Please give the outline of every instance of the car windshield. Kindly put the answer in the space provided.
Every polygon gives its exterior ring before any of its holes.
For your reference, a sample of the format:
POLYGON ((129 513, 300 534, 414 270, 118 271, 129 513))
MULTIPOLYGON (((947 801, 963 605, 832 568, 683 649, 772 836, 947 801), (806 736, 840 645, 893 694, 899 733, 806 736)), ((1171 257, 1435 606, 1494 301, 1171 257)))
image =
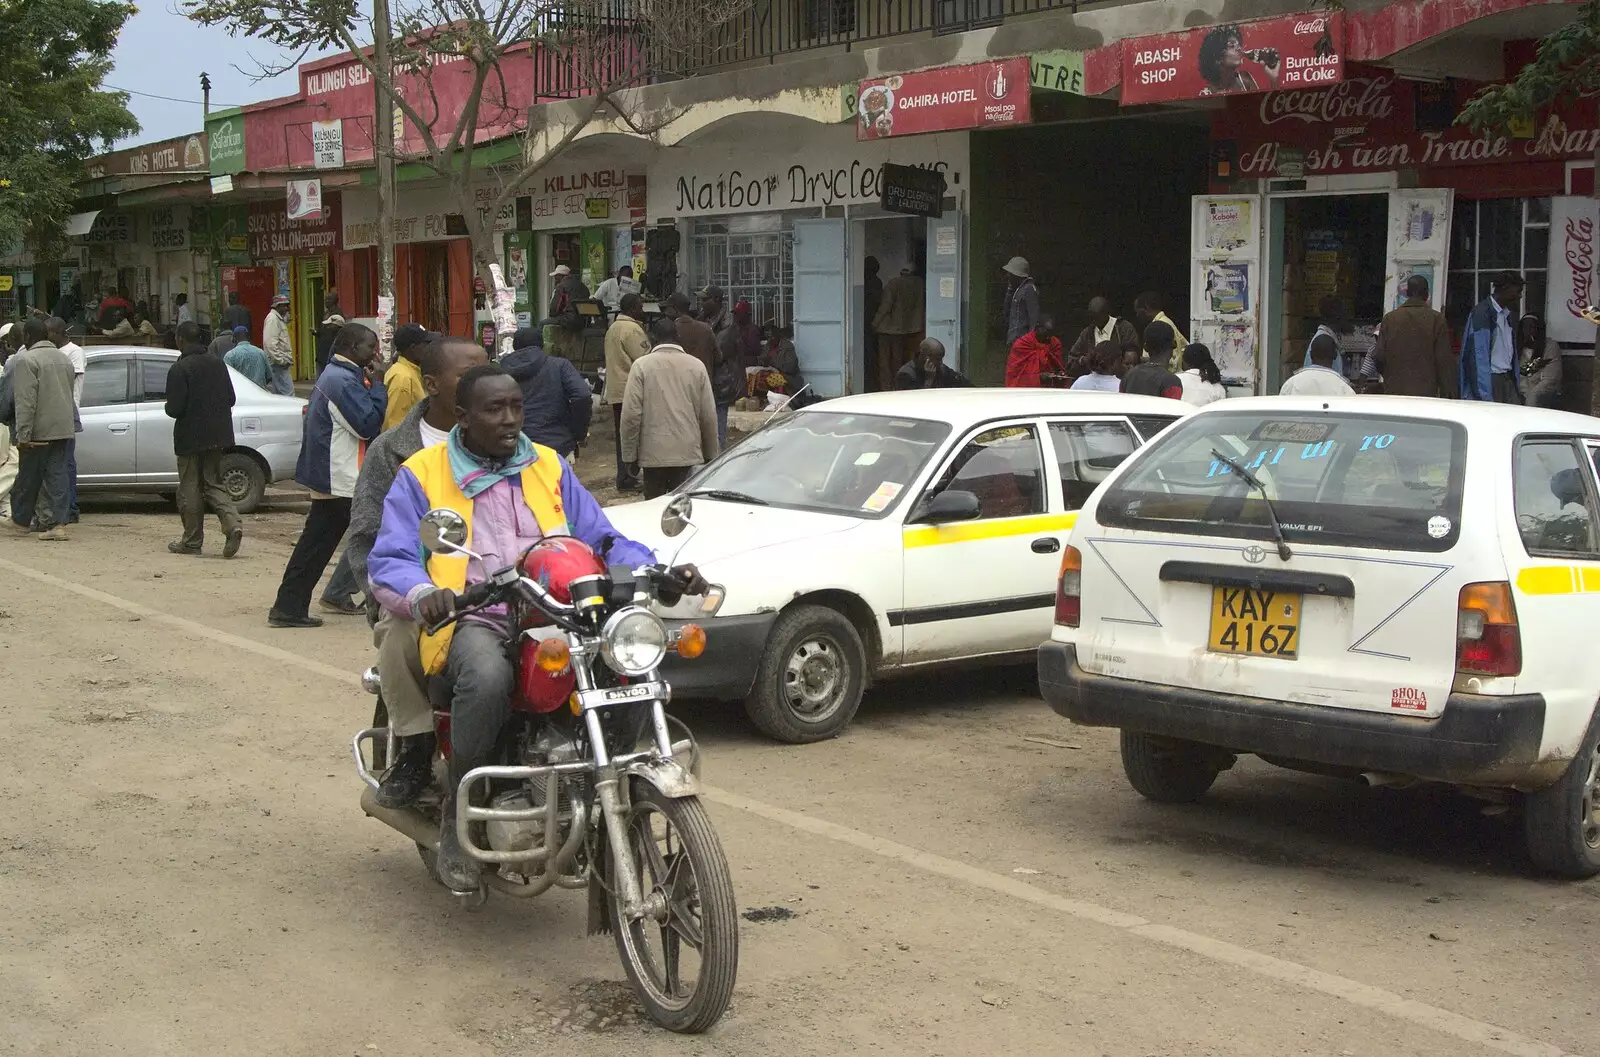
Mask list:
POLYGON ((723 454, 690 482, 685 490, 691 494, 713 493, 715 498, 878 519, 891 511, 952 428, 948 424, 928 420, 807 410, 781 418, 723 454))
POLYGON ((1272 539, 1271 517, 1260 491, 1270 498, 1287 540, 1439 552, 1453 546, 1459 532, 1467 432, 1457 423, 1376 415, 1305 412, 1268 414, 1240 411, 1188 418, 1164 432, 1105 493, 1096 515, 1102 524, 1193 534, 1272 539))

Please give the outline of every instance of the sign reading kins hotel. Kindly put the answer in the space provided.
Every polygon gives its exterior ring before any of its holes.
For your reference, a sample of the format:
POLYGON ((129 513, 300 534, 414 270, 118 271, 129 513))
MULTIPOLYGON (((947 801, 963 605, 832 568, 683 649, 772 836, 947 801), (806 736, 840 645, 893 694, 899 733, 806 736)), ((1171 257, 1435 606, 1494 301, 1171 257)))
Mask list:
POLYGON ((1030 120, 1030 66, 1027 56, 1011 59, 923 71, 864 81, 859 84, 857 115, 857 140, 869 140, 912 134, 1026 123, 1030 120))

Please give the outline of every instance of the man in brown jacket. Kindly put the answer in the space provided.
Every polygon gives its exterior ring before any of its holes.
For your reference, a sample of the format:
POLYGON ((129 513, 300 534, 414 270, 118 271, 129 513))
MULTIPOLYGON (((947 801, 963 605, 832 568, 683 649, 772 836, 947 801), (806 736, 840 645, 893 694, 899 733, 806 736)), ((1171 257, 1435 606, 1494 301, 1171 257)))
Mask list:
POLYGON ((69 510, 69 443, 75 436, 74 371, 70 358, 49 340, 46 318, 32 315, 22 323, 22 349, 7 361, 5 373, 14 403, 13 439, 20 453, 16 480, 10 497, 12 529, 17 535, 27 537, 36 519, 43 530, 38 538, 47 541, 66 541, 69 510))
POLYGON ((1363 365, 1361 374, 1368 376, 1381 371, 1386 395, 1456 398, 1458 394, 1458 371, 1449 328, 1444 316, 1429 306, 1429 285, 1425 276, 1411 275, 1404 284, 1405 302, 1383 317, 1371 367, 1363 365))
POLYGON ((607 330, 604 341, 606 372, 602 401, 611 406, 615 432, 617 465, 616 486, 619 491, 634 491, 639 484, 622 457, 621 432, 622 403, 633 364, 650 352, 650 346, 643 327, 644 319, 643 299, 636 293, 628 293, 621 298, 617 315, 607 330))
POLYGON ((621 442, 624 461, 641 467, 644 494, 647 499, 666 494, 682 483, 696 466, 711 461, 719 452, 716 410, 709 376, 700 361, 677 344, 678 332, 676 321, 660 316, 649 325, 653 350, 633 365, 626 388, 621 423, 621 442))

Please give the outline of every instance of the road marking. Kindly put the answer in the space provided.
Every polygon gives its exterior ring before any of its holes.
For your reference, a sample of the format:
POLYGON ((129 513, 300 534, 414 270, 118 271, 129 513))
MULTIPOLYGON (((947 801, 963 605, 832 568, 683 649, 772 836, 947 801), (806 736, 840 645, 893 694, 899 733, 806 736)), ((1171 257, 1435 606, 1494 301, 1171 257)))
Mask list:
POLYGON ((133 615, 163 623, 200 638, 250 652, 267 659, 297 666, 313 673, 360 686, 359 673, 338 668, 255 640, 225 632, 188 619, 161 611, 0 557, 0 568, 103 604, 133 615))
MULTIPOLYGON (((1075 918, 1118 929, 1152 943, 1178 949, 1286 984, 1316 992, 1515 1057, 1574 1057, 1556 1046, 1372 985, 1090 902, 1061 896, 1016 879, 839 824, 755 800, 727 790, 708 786, 702 788, 706 799, 799 831, 841 843, 875 855, 1075 918)), ((159 621, 196 637, 250 652, 346 683, 360 683, 358 674, 226 632, 1 558, 0 568, 140 617, 159 621)))

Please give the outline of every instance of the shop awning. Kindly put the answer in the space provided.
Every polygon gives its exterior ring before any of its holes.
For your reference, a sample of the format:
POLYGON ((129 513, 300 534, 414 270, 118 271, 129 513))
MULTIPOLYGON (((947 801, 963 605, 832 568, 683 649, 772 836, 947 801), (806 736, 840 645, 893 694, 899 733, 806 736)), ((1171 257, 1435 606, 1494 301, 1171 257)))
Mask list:
POLYGON ((73 214, 68 220, 65 233, 69 236, 80 236, 87 235, 90 231, 95 219, 100 211, 94 210, 73 214))

